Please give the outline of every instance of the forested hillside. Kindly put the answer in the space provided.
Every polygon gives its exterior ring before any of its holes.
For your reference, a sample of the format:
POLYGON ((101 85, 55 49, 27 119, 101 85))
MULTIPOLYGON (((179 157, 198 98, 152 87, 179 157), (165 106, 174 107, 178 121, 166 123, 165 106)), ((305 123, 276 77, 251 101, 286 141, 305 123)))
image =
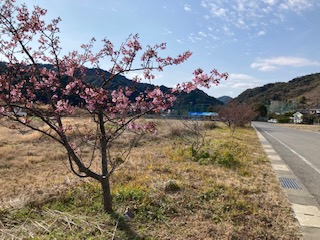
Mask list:
MULTIPOLYGON (((177 99, 173 108, 180 112, 195 111, 207 111, 213 106, 218 105, 222 105, 223 103, 215 98, 208 95, 201 90, 197 89, 187 94, 188 93, 183 92, 177 94, 177 99)), ((139 83, 132 81, 121 75, 116 75, 109 83, 106 87, 112 90, 116 89, 120 86, 134 86, 137 92, 144 92, 147 88, 151 89, 151 90, 155 88, 155 85, 144 83, 139 83)), ((103 78, 110 78, 110 73, 103 70, 99 70, 100 72, 101 78, 97 77, 95 73, 98 69, 87 69, 85 81, 95 86, 101 85, 103 78)), ((6 65, 4 62, 0 62, 0 71, 7 71, 6 65)), ((163 85, 159 87, 163 92, 167 92, 171 89, 163 85)), ((52 66, 47 64, 40 67, 52 68, 52 66)), ((133 93, 133 97, 135 96, 133 93)))
MULTIPOLYGON (((201 90, 197 89, 189 93, 182 92, 177 95, 177 99, 173 108, 179 111, 206 111, 212 106, 218 105, 222 105, 223 103, 215 98, 206 94, 206 93, 201 90)), ((155 85, 144 83, 137 83, 132 81, 121 75, 115 77, 114 81, 111 81, 107 88, 115 89, 119 86, 129 86, 135 85, 135 87, 139 92, 143 92, 147 88, 154 89, 155 85)), ((87 76, 87 81, 94 85, 97 85, 101 84, 101 79, 93 78, 93 73, 96 69, 88 69, 87 76)), ((163 85, 159 87, 163 92, 167 92, 171 89, 163 85)), ((103 72, 107 78, 111 75, 107 71, 103 71, 103 72)))
POLYGON ((243 103, 253 104, 254 103, 259 103, 267 105, 273 100, 287 102, 295 102, 306 107, 311 107, 320 104, 320 73, 316 73, 296 78, 288 82, 284 82, 272 83, 264 85, 264 86, 246 90, 237 97, 236 100, 243 103))

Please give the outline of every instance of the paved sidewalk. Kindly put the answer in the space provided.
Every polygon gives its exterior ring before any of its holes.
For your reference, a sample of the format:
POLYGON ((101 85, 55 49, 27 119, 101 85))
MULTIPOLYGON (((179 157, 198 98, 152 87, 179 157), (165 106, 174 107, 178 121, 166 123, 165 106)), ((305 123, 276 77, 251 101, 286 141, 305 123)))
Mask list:
POLYGON ((292 171, 275 151, 270 144, 256 128, 256 130, 261 143, 265 150, 271 163, 277 177, 291 204, 296 217, 301 227, 303 234, 305 240, 320 240, 320 208, 314 197, 312 196, 299 180, 292 171))

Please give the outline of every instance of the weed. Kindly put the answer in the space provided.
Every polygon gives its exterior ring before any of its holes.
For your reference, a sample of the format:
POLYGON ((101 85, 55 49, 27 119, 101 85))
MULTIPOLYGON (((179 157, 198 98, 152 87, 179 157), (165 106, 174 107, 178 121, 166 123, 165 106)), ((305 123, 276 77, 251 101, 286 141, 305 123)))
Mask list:
POLYGON ((143 200, 146 196, 146 192, 140 188, 138 187, 121 187, 121 188, 117 190, 118 191, 114 193, 114 199, 117 203, 118 201, 122 202, 129 201, 138 202, 143 200))
POLYGON ((169 217, 177 213, 176 207, 174 203, 170 199, 163 195, 164 196, 158 197, 154 197, 150 196, 148 197, 142 202, 138 205, 136 207, 137 218, 144 221, 150 221, 154 222, 165 221, 169 217))
POLYGON ((227 168, 235 168, 240 165, 240 161, 235 157, 233 153, 226 149, 221 149, 216 156, 216 161, 218 164, 227 168))
POLYGON ((222 143, 219 143, 215 144, 215 146, 211 148, 206 147, 198 152, 195 152, 192 147, 188 149, 188 153, 192 156, 192 159, 202 165, 215 164, 231 169, 235 169, 241 165, 241 163, 239 159, 243 158, 243 154, 241 150, 242 150, 238 145, 233 142, 226 142, 222 143))
POLYGON ((167 193, 173 193, 177 192, 181 189, 180 187, 175 180, 169 180, 169 181, 165 183, 164 191, 167 193))

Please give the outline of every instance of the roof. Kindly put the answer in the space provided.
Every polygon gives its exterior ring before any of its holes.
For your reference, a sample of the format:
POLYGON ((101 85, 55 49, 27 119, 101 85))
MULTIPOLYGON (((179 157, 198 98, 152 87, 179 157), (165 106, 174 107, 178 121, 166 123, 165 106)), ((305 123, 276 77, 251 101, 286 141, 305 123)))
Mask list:
POLYGON ((219 114, 215 112, 188 112, 188 115, 191 116, 216 116, 219 114))
POLYGON ((312 108, 308 109, 311 110, 320 110, 320 105, 319 105, 317 106, 316 106, 312 108))
POLYGON ((292 115, 295 116, 299 117, 303 116, 303 114, 299 112, 297 112, 292 115))

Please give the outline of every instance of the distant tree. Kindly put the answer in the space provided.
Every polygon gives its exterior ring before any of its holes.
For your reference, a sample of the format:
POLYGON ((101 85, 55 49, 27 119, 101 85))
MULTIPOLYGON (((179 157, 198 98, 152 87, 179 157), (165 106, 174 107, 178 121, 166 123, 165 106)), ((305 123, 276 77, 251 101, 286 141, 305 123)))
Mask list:
POLYGON ((256 104, 254 104, 253 109, 256 114, 257 117, 259 118, 263 118, 267 117, 267 112, 268 114, 267 108, 264 104, 258 103, 256 104))
POLYGON ((232 135, 238 126, 239 127, 243 127, 248 124, 253 120, 256 115, 256 114, 253 109, 249 106, 245 104, 241 104, 236 102, 230 102, 229 104, 223 107, 218 111, 219 117, 220 120, 226 124, 229 128, 231 132, 232 135))
POLYGON ((314 123, 316 120, 317 119, 315 115, 309 114, 304 114, 303 118, 303 122, 301 123, 308 124, 314 124, 314 123))
POLYGON ((274 118, 278 120, 279 123, 288 123, 292 120, 289 118, 293 115, 288 116, 285 114, 279 114, 281 115, 276 115, 274 118))
POLYGON ((137 35, 129 36, 126 40, 117 50, 107 38, 102 40, 103 46, 99 51, 94 52, 94 38, 87 44, 83 44, 81 52, 73 51, 64 56, 60 56, 61 51, 58 25, 60 18, 55 19, 47 24, 44 20, 47 11, 37 6, 30 12, 26 5, 17 6, 14 0, 0 0, 0 55, 6 62, 5 70, 0 72, 0 117, 10 121, 9 125, 18 128, 22 126, 39 132, 60 144, 65 149, 70 168, 74 174, 82 178, 93 178, 101 184, 105 212, 113 212, 109 178, 114 171, 129 155, 132 143, 117 150, 113 148, 115 142, 120 136, 129 131, 139 134, 156 132, 156 124, 149 122, 142 125, 135 121, 145 114, 161 112, 171 107, 175 99, 174 92, 181 91, 190 92, 199 86, 208 88, 213 84, 218 84, 222 78, 227 78, 227 74, 219 74, 216 70, 212 70, 209 75, 198 69, 193 72, 194 76, 192 81, 180 84, 170 92, 164 93, 157 87, 152 90, 148 89, 143 92, 137 92, 134 86, 130 87, 122 86, 115 90, 108 89, 109 84, 120 74, 130 72, 138 72, 133 82, 140 82, 140 74, 150 81, 155 78, 153 71, 162 71, 165 67, 182 63, 191 56, 191 52, 187 51, 176 57, 161 57, 160 52, 166 48, 166 44, 147 46, 144 50, 137 35), (81 125, 64 119, 72 116, 76 109, 83 109, 91 120, 81 125), (85 82, 87 68, 85 66, 96 68, 95 77, 102 80, 100 86, 93 86, 85 82), (111 75, 106 77, 100 69, 100 64, 105 61, 112 65, 109 71, 111 75), (98 170, 92 167, 94 162, 100 166, 98 170), (27 112, 27 116, 21 116, 18 112, 27 112), (46 67, 43 63, 51 64, 46 67))

